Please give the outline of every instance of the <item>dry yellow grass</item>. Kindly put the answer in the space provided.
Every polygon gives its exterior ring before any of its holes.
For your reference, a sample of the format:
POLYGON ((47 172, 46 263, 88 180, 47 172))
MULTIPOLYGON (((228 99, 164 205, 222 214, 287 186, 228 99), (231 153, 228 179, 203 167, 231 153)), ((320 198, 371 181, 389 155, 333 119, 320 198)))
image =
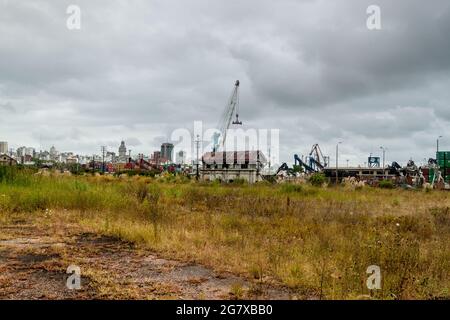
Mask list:
POLYGON ((42 177, 21 185, 4 183, 0 188, 1 220, 16 212, 43 212, 50 207, 55 213, 44 219, 36 219, 37 223, 76 223, 88 230, 107 235, 113 235, 158 252, 167 257, 196 262, 209 266, 219 271, 229 271, 265 282, 283 284, 298 292, 298 297, 319 297, 327 299, 355 299, 367 296, 377 299, 437 299, 450 297, 450 199, 446 192, 436 191, 432 192, 376 189, 348 190, 341 188, 320 189, 309 186, 298 187, 263 185, 254 186, 240 185, 197 184, 188 182, 162 182, 146 178, 115 179, 100 177, 42 177), (366 268, 371 265, 380 265, 382 273, 382 290, 369 291, 366 286, 366 268), (19 196, 12 197, 12 192, 19 196))

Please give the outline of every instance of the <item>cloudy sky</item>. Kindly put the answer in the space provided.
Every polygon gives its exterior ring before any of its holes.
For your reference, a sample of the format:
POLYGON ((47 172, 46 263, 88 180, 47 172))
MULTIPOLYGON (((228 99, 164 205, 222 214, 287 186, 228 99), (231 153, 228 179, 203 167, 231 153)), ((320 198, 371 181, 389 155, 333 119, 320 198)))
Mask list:
POLYGON ((0 0, 0 140, 7 140, 12 148, 23 145, 46 149, 55 144, 58 150, 85 153, 100 152, 101 144, 116 152, 122 138, 134 152, 150 154, 178 128, 193 129, 193 121, 203 121, 205 127, 216 126, 236 79, 241 81, 240 114, 245 129, 254 128, 280 129, 280 156, 283 161, 293 162, 293 154, 306 154, 315 142, 334 160, 336 142, 343 141, 340 150, 340 163, 362 164, 370 153, 380 155, 380 145, 388 148, 386 161, 406 162, 410 157, 419 162, 434 155, 437 137, 442 135, 441 148, 450 149, 450 1, 436 0, 426 4, 419 0, 346 0, 336 1, 314 0, 216 0, 107 0, 47 0, 0 0), (366 25, 368 6, 373 4, 381 7, 381 30, 369 30, 366 25), (67 6, 74 4, 81 8, 81 30, 67 29, 67 6))

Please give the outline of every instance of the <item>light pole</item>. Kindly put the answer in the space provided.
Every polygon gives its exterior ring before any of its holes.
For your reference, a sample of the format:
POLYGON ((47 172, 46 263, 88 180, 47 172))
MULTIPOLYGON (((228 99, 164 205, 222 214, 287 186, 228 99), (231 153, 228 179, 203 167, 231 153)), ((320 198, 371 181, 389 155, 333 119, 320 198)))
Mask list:
POLYGON ((443 136, 439 136, 436 141, 436 146, 437 150, 436 148, 438 154, 439 151, 439 139, 442 138, 443 138, 443 136))
POLYGON ((104 175, 105 171, 105 158, 106 146, 101 146, 102 158, 102 172, 104 175))
POLYGON ((200 137, 201 136, 197 135, 196 146, 196 180, 199 180, 199 151, 200 137))
POLYGON ((346 160, 347 164, 347 168, 349 168, 349 159, 346 160))
POLYGON ((336 148, 336 186, 338 183, 338 158, 339 144, 342 144, 342 141, 341 141, 337 143, 336 148))
POLYGON ((380 149, 384 150, 383 151, 383 179, 385 179, 385 155, 387 148, 386 148, 382 146, 380 146, 380 149))

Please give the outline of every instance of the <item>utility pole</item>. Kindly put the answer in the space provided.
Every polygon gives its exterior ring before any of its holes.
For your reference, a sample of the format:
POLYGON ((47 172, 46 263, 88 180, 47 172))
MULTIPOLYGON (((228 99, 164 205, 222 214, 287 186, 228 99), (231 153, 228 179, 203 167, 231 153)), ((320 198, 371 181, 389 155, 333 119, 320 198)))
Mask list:
POLYGON ((102 172, 104 175, 105 171, 105 158, 106 146, 101 146, 102 158, 102 172))
POLYGON ((385 155, 387 148, 386 148, 382 146, 379 148, 383 150, 383 179, 386 179, 385 164, 385 155))
POLYGON ((195 141, 196 145, 196 180, 199 180, 199 151, 200 137, 201 136, 197 135, 197 140, 195 141))
POLYGON ((337 143, 336 148, 336 186, 338 183, 338 150, 339 144, 343 144, 342 143, 341 141, 337 143))
POLYGON ((437 154, 439 151, 439 139, 443 137, 444 136, 439 136, 436 141, 436 146, 437 154))

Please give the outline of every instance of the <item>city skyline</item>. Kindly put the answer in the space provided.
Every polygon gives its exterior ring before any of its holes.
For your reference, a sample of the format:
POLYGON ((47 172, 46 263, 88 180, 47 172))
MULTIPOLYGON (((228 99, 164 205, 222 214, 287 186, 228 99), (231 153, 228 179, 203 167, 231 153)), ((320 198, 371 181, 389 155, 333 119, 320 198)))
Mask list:
MULTIPOLYGON (((24 155, 47 154, 52 158, 61 155, 71 155, 84 157, 88 158, 93 156, 101 156, 103 152, 108 155, 110 155, 118 158, 118 159, 130 156, 135 157, 143 156, 150 159, 156 152, 161 153, 162 149, 171 146, 172 150, 169 154, 163 154, 162 157, 171 160, 175 160, 175 155, 173 152, 173 144, 166 142, 162 143, 159 150, 153 150, 146 153, 140 152, 136 152, 132 153, 132 150, 126 147, 126 143, 123 139, 116 148, 112 147, 101 146, 99 153, 94 152, 90 154, 77 152, 76 150, 59 150, 54 144, 49 148, 37 148, 33 146, 28 146, 20 145, 20 147, 14 148, 9 145, 8 141, 0 141, 0 154, 5 154, 9 155, 12 154, 19 157, 24 155)), ((182 149, 180 152, 183 153, 182 149)))

